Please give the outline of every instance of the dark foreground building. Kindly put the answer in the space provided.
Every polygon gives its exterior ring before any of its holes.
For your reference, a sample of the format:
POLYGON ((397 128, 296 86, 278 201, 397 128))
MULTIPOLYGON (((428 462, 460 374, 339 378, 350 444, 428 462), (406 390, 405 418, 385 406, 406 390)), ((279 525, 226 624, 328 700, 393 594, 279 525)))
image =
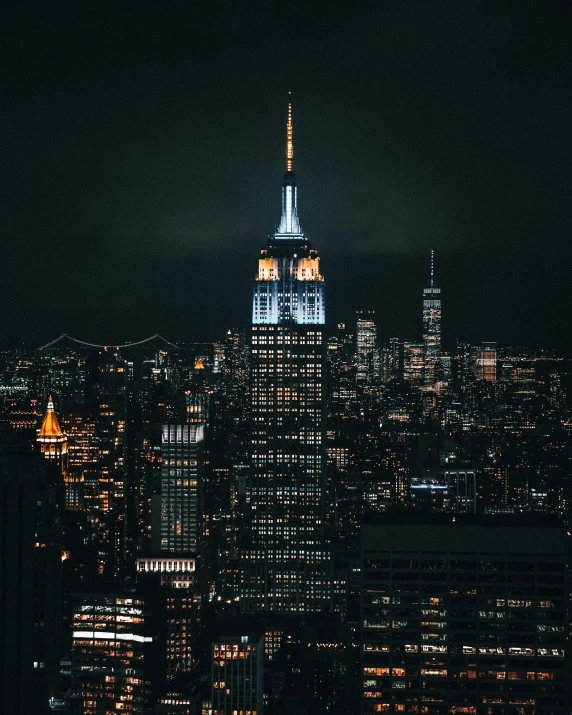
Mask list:
POLYGON ((444 713, 550 715, 567 712, 565 672, 567 631, 566 536, 561 525, 515 520, 499 524, 499 520, 465 516, 438 520, 424 524, 380 524, 363 526, 362 547, 362 712, 444 713))
POLYGON ((61 653, 62 592, 61 587, 61 502, 64 493, 53 480, 54 472, 39 453, 32 453, 30 444, 20 441, 17 433, 0 433, 0 684, 0 712, 15 715, 41 714, 49 711, 49 701, 58 694, 59 665, 61 653))

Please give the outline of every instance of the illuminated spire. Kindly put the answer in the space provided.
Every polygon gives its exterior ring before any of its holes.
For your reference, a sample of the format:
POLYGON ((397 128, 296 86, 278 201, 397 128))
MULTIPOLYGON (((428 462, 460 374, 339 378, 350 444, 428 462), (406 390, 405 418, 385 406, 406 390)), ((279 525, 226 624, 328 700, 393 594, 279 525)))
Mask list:
POLYGON ((67 437, 62 431, 55 413, 53 400, 50 396, 41 428, 38 433, 37 442, 40 443, 40 448, 45 457, 49 459, 59 459, 67 454, 67 437))
POLYGON ((434 251, 432 248, 430 254, 431 255, 430 262, 430 286, 434 288, 434 251))
POLYGON ((297 211, 297 190, 293 168, 293 160, 294 154, 293 137, 292 105, 289 101, 288 106, 287 118, 286 171, 284 178, 282 192, 282 211, 281 220, 278 228, 274 235, 275 238, 300 238, 304 236, 300 226, 297 211))
POLYGON ((54 411, 54 405, 52 397, 50 396, 47 407, 47 411, 44 418, 39 434, 40 437, 53 438, 62 436, 63 434, 54 411))
MULTIPOLYGON (((286 159, 286 172, 293 172, 293 159, 294 155, 293 138, 292 108, 292 104, 290 102, 288 105, 287 132, 286 159)), ((289 91, 289 96, 291 93, 289 91)))

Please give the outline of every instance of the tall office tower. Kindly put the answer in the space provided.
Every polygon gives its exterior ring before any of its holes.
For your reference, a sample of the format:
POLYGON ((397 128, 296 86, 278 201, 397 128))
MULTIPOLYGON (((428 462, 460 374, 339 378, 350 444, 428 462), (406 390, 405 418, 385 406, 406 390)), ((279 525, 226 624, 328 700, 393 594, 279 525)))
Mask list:
POLYGON ((150 592, 152 605, 157 616, 161 631, 160 646, 162 651, 160 671, 155 678, 156 683, 169 683, 177 676, 191 671, 198 658, 198 638, 201 625, 201 592, 195 569, 204 545, 204 453, 205 423, 196 421, 190 424, 163 425, 162 432, 160 471, 161 493, 152 497, 151 545, 153 554, 137 560, 138 579, 156 581, 150 592))
POLYGON ((126 564, 126 465, 127 393, 127 366, 119 352, 106 352, 99 354, 98 415, 97 435, 99 450, 99 488, 102 500, 109 506, 105 518, 98 523, 98 540, 100 544, 98 568, 100 575, 118 577, 126 564))
POLYGON ((357 316, 356 341, 357 367, 357 373, 356 378, 357 382, 363 386, 370 386, 375 383, 376 371, 376 342, 377 334, 376 325, 374 319, 374 311, 358 311, 357 316))
POLYGON ((423 383, 424 373, 424 343, 418 343, 406 342, 403 346, 403 372, 404 380, 417 387, 423 383))
POLYGON ((484 342, 481 346, 475 349, 473 353, 473 364, 476 379, 482 380, 488 382, 496 382, 497 376, 497 346, 496 342, 484 342))
POLYGON ((328 407, 330 416, 334 417, 346 415, 351 409, 351 405, 357 403, 357 395, 355 361, 355 345, 354 336, 349 334, 345 324, 341 323, 337 327, 337 334, 328 341, 329 393, 328 407))
POLYGON ((364 525, 362 534, 362 712, 477 713, 510 713, 554 715, 567 713, 566 657, 568 588, 565 529, 556 521, 468 516, 445 517, 440 515, 419 524, 418 514, 408 523, 364 525))
POLYGON ((162 425, 161 458, 160 539, 158 551, 176 554, 196 554, 201 548, 203 536, 204 447, 205 425, 193 424, 162 425))
POLYGON ((67 438, 62 431, 56 415, 54 411, 54 404, 51 396, 50 396, 43 421, 37 437, 37 441, 40 445, 40 449, 46 458, 52 460, 57 461, 61 463, 67 454, 68 443, 67 438))
POLYGON ((456 389, 459 390, 465 387, 469 381, 471 376, 471 348, 469 344, 457 339, 457 342, 455 356, 456 380, 456 389))
POLYGON ((0 712, 21 715, 46 712, 49 699, 58 695, 59 664, 61 653, 62 592, 61 587, 61 513, 59 501, 59 486, 50 482, 51 471, 39 453, 32 453, 32 444, 19 442, 19 434, 12 432, 0 434, 0 675, 0 712))
MULTIPOLYGON (((84 405, 75 404, 67 412, 65 418, 66 433, 68 438, 68 466, 64 473, 65 500, 66 510, 86 511, 85 494, 86 490, 85 473, 88 472, 88 482, 92 472, 96 473, 99 459, 99 451, 96 436, 96 420, 94 412, 84 405)), ((90 516, 94 516, 96 522, 100 515, 99 508, 96 514, 90 509, 90 516)))
POLYGON ((328 610, 330 606, 331 555, 324 528, 325 488, 325 363, 326 359, 324 281, 320 271, 318 254, 301 229, 297 209, 297 187, 293 171, 292 108, 288 105, 287 159, 282 191, 282 214, 280 224, 262 250, 254 286, 251 349, 251 467, 249 489, 250 529, 242 549, 241 611, 245 612, 266 611, 299 613, 328 610))
POLYGON ((66 411, 65 420, 66 433, 68 437, 68 463, 70 467, 84 468, 97 466, 99 455, 96 437, 96 417, 91 409, 83 405, 75 404, 66 411))
POLYGON ((128 596, 98 593, 77 594, 73 610, 72 659, 72 684, 71 695, 83 701, 83 715, 105 715, 109 713, 124 712, 136 713, 147 712, 150 705, 150 689, 149 676, 145 671, 147 650, 153 639, 145 633, 146 607, 145 601, 128 596))
POLYGON ((171 690, 173 680, 182 674, 191 672, 202 652, 200 640, 202 603, 202 596, 197 579, 196 568, 199 562, 192 556, 178 556, 163 554, 137 557, 137 578, 138 586, 148 597, 150 608, 154 622, 153 630, 155 634, 157 660, 154 669, 153 685, 156 691, 164 689, 171 690))
POLYGON ((125 362, 118 352, 112 353, 102 353, 100 357, 99 382, 99 410, 98 433, 100 448, 100 459, 103 471, 108 475, 114 486, 115 495, 117 499, 123 498, 125 493, 124 476, 126 441, 127 407, 127 367, 125 362))
POLYGON ((255 715, 263 715, 264 635, 256 636, 230 636, 217 639, 212 645, 212 715, 233 715, 240 713, 255 715))
POLYGON ((224 349, 224 376, 227 399, 230 408, 239 412, 246 402, 247 382, 247 375, 248 377, 245 337, 242 331, 235 329, 228 329, 224 349))
POLYGON ((389 380, 399 380, 403 379, 404 359, 404 343, 398 338, 390 338, 387 348, 387 376, 389 380))
POLYGON ((431 249, 430 280, 430 286, 423 288, 423 335, 424 357, 424 385, 433 385, 438 378, 439 359, 441 354, 441 289, 434 284, 434 251, 431 249))

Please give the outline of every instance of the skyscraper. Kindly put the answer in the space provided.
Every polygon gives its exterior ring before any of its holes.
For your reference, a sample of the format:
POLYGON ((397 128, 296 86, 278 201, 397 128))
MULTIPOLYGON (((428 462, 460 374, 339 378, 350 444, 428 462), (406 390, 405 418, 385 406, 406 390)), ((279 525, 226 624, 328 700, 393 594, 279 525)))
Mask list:
POLYGON ((286 168, 282 190, 282 213, 280 223, 261 251, 254 287, 251 344, 251 465, 249 486, 250 526, 242 551, 241 607, 243 611, 313 612, 329 609, 330 555, 324 532, 325 434, 325 362, 326 358, 324 280, 320 272, 318 254, 300 227, 297 209, 297 189, 293 167, 292 106, 288 105, 286 168))
MULTIPOLYGON (((92 509, 89 505, 93 505, 92 492, 91 486, 96 476, 99 483, 98 475, 99 451, 96 436, 96 418, 94 412, 86 405, 76 404, 66 411, 65 422, 66 433, 68 438, 68 467, 63 472, 65 491, 65 501, 66 509, 76 511, 86 511, 90 516, 88 517, 92 523, 97 522, 100 517, 99 509, 92 509)), ((95 489, 95 493, 99 496, 99 492, 95 489)))
POLYGON ((120 575, 126 563, 126 443, 128 392, 127 369, 126 362, 118 351, 104 351, 99 354, 99 369, 98 402, 99 412, 96 433, 99 449, 99 479, 98 490, 101 503, 105 506, 105 517, 98 522, 98 540, 101 547, 98 552, 99 570, 102 575, 120 575))
POLYGON ((424 376, 424 364, 425 366, 424 356, 425 348, 424 343, 407 342, 403 344, 403 375, 405 380, 415 386, 421 386, 424 376))
POLYGON ((203 514, 204 424, 163 425, 162 439, 161 486, 161 529, 160 551, 181 554, 194 554, 199 550, 202 542, 203 514))
POLYGON ((436 383, 438 376, 438 367, 441 350, 441 289, 435 286, 434 279, 434 251, 431 249, 430 281, 430 285, 423 290, 423 334, 424 356, 424 385, 430 385, 436 383))
POLYGON ((476 378, 488 382, 496 382, 497 374, 497 347, 496 342, 484 342, 481 346, 474 349, 473 354, 473 359, 474 373, 476 378))
POLYGON ((357 353, 357 373, 356 378, 357 382, 363 386, 370 386, 374 383, 376 375, 376 344, 377 334, 373 311, 359 311, 357 315, 356 343, 357 353))
POLYGON ((229 405, 232 410, 239 412, 244 408, 247 380, 247 358, 244 332, 236 329, 228 329, 226 340, 224 347, 224 385, 229 405))

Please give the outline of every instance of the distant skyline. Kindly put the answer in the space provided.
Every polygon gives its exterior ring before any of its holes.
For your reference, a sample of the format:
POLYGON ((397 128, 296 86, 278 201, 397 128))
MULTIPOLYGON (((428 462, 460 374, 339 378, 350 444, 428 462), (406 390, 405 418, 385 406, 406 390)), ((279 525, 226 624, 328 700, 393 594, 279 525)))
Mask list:
POLYGON ((0 346, 41 344, 63 332, 94 342, 140 339, 156 331, 173 340, 216 340, 231 326, 248 326, 253 258, 279 219, 284 117, 288 89, 293 93, 300 217, 305 231, 321 253, 328 278, 328 323, 353 322, 357 309, 375 309, 381 341, 393 336, 414 340, 421 337, 421 299, 431 247, 436 250, 436 279, 443 291, 443 331, 445 348, 456 338, 537 344, 572 351, 567 319, 572 225, 570 168, 572 164, 569 8, 549 3, 379 3, 349 14, 329 5, 240 3, 218 11, 206 4, 131 6, 89 2, 12 8, 2 71, 7 103, 2 119, 3 165, 2 178, 0 294, 3 307, 0 346))

